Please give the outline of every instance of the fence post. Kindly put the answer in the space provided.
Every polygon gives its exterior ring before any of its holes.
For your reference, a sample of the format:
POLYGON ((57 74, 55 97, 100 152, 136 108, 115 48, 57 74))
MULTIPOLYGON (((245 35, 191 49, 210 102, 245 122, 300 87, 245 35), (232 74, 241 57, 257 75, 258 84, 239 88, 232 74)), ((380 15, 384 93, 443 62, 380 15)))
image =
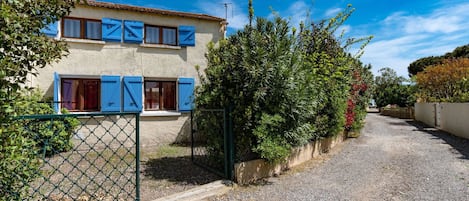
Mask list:
POLYGON ((139 121, 140 115, 139 113, 135 113, 136 123, 136 199, 134 200, 139 201, 140 199, 140 176, 139 178, 140 170, 140 145, 139 126, 139 121))
POLYGON ((234 153, 234 149, 233 130, 233 123, 231 115, 232 110, 232 106, 230 104, 230 106, 224 108, 224 149, 225 175, 226 179, 233 180, 234 162, 234 156, 233 158, 234 153))
POLYGON ((191 143, 191 161, 194 162, 194 147, 195 149, 194 144, 195 146, 194 139, 194 133, 193 120, 194 116, 193 111, 194 113, 193 108, 190 113, 190 127, 191 143))
POLYGON ((229 152, 227 153, 228 161, 228 176, 227 174, 228 179, 233 180, 234 178, 234 162, 235 146, 234 141, 233 122, 232 113, 233 107, 231 104, 228 108, 228 144, 229 152))

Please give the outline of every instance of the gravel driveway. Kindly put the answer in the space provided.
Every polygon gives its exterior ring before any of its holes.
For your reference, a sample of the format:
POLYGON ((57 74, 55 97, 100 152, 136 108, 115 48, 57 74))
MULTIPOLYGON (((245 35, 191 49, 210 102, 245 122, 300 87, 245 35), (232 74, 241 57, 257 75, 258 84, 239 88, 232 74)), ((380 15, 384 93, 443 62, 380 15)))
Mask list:
POLYGON ((236 188, 224 196, 212 198, 210 200, 305 200, 458 200, 465 201, 469 200, 469 140, 464 140, 430 128, 425 128, 420 124, 408 120, 396 119, 379 115, 371 112, 366 119, 366 124, 359 138, 349 140, 330 153, 303 165, 275 178, 270 178, 262 184, 236 188))

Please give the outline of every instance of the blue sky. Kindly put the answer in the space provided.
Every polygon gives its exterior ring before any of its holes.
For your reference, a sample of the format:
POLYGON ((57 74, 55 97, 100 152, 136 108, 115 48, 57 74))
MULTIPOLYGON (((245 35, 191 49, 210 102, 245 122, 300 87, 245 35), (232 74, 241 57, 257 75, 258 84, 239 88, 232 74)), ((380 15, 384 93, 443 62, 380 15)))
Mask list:
MULTIPOLYGON (((356 10, 343 27, 347 37, 359 37, 373 35, 374 37, 371 43, 365 48, 365 52, 361 59, 364 63, 371 63, 375 74, 381 67, 392 67, 399 75, 407 77, 407 66, 413 61, 424 56, 440 55, 450 51, 457 47, 469 43, 469 0, 341 0, 271 0, 267 1, 253 0, 255 15, 261 17, 270 17, 273 9, 283 17, 289 19, 292 24, 296 25, 301 21, 306 20, 307 16, 314 21, 332 17, 351 3, 356 10)), ((164 9, 207 14, 225 18, 225 9, 223 3, 230 3, 228 11, 229 32, 242 28, 248 22, 247 11, 248 0, 171 0, 99 0, 103 1, 164 9)))

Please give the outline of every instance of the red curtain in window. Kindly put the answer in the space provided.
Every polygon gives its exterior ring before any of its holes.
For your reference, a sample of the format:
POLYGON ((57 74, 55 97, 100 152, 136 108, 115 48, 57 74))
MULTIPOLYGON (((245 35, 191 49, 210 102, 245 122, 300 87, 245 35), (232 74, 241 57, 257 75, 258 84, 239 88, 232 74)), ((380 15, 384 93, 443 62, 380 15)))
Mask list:
POLYGON ((93 80, 83 80, 84 90, 84 110, 98 110, 99 108, 99 99, 98 95, 100 94, 99 91, 99 81, 93 80))
POLYGON ((176 108, 176 83, 174 82, 163 82, 162 86, 163 90, 163 98, 164 105, 163 109, 170 110, 175 110, 176 108))

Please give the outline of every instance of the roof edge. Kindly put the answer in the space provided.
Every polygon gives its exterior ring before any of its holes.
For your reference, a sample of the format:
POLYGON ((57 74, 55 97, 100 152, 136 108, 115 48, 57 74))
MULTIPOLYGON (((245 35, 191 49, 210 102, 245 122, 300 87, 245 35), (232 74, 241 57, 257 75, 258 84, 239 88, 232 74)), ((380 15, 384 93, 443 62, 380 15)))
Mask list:
POLYGON ((84 1, 80 1, 80 5, 95 7, 114 9, 120 10, 124 10, 137 12, 150 13, 169 16, 185 17, 189 18, 193 18, 213 21, 223 22, 227 21, 223 18, 213 16, 205 14, 192 13, 167 10, 137 6, 121 4, 112 3, 108 2, 100 2, 92 0, 86 0, 84 1))

